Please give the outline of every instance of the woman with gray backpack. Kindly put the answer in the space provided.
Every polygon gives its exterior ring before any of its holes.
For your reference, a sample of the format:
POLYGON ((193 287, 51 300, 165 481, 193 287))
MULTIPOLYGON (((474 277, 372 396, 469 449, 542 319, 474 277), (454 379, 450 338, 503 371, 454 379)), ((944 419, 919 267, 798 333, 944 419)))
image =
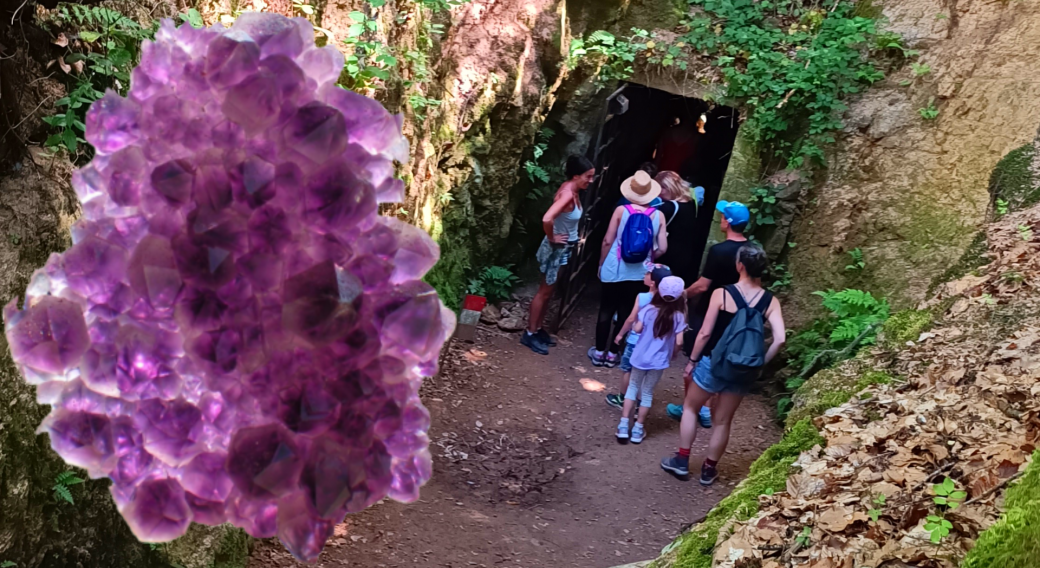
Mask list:
POLYGON ((692 375, 692 383, 685 397, 680 429, 680 445, 676 454, 661 461, 661 468, 681 479, 688 477, 690 449, 697 435, 697 412, 714 393, 720 395, 713 412, 715 422, 706 457, 702 465, 700 484, 710 486, 718 476, 717 465, 728 444, 733 417, 743 399, 760 375, 765 364, 774 358, 785 342, 785 327, 779 301, 762 287, 761 278, 769 263, 766 254, 760 246, 749 242, 739 250, 736 265, 740 280, 735 284, 713 291, 709 306, 684 372, 688 376, 692 375), (765 335, 765 322, 771 327, 772 342, 767 345, 765 335))

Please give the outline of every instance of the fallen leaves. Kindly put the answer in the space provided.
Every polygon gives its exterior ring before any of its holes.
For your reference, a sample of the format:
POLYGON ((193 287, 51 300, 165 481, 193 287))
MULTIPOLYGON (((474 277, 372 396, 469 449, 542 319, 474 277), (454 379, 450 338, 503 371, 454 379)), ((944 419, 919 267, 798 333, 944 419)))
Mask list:
POLYGON ((987 230, 991 263, 975 274, 947 284, 924 307, 947 307, 942 321, 894 355, 877 350, 867 360, 873 368, 903 377, 906 381, 870 387, 863 395, 814 419, 827 444, 802 453, 787 480, 786 491, 759 497, 759 514, 744 522, 727 523, 714 554, 716 568, 766 567, 771 568, 871 568, 890 567, 955 568, 979 534, 999 518, 1003 489, 1024 470, 1032 453, 1040 443, 1040 241, 1023 239, 1016 226, 1040 226, 1039 207, 1007 216, 987 230))

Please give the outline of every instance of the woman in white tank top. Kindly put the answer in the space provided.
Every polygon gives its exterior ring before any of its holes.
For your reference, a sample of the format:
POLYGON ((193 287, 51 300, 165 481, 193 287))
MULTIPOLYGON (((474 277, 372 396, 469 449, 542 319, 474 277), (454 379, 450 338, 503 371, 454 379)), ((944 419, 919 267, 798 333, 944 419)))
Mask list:
POLYGON ((543 276, 538 291, 532 301, 528 319, 528 328, 522 334, 521 343, 537 353, 547 355, 550 347, 556 344, 546 331, 541 328, 547 307, 555 286, 560 267, 568 263, 571 249, 578 240, 578 225, 583 213, 579 194, 590 185, 595 175, 595 166, 584 156, 572 156, 566 161, 565 172, 567 179, 556 192, 553 204, 542 218, 545 235, 536 256, 543 276))

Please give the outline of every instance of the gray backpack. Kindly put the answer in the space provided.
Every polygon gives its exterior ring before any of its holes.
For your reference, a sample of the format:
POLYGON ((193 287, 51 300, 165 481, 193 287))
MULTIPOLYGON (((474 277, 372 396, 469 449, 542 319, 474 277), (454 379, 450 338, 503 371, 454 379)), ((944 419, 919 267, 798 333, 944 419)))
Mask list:
POLYGON ((764 290, 754 308, 747 304, 735 285, 729 285, 724 288, 733 299, 737 309, 731 321, 711 354, 711 371, 714 378, 731 383, 746 383, 757 379, 765 363, 765 354, 764 315, 772 300, 772 294, 764 290))

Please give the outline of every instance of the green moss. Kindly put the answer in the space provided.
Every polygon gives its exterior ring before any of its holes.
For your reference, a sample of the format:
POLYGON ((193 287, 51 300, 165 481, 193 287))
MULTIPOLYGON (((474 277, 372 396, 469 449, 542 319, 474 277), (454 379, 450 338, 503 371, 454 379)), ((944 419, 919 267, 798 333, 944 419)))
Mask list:
POLYGON ((962 564, 962 568, 1032 568, 1036 566, 1036 559, 1040 554, 1040 451, 1034 453, 1032 461, 1021 480, 1007 490, 1005 501, 1005 513, 999 521, 980 535, 975 546, 968 554, 962 564))
POLYGON ((675 568, 711 568, 712 556, 720 531, 731 520, 741 521, 749 519, 758 512, 758 496, 785 489, 791 464, 798 458, 800 453, 817 445, 822 445, 825 441, 808 419, 797 423, 787 431, 782 440, 768 449, 751 465, 748 477, 738 485, 734 491, 709 512, 705 520, 689 532, 682 535, 666 549, 665 555, 650 566, 661 568, 667 566, 675 568))
POLYGON ((434 288, 443 302, 452 310, 458 310, 462 302, 471 265, 472 256, 468 238, 469 230, 462 206, 453 202, 444 210, 440 221, 441 225, 435 237, 440 247, 440 260, 422 279, 434 288))
POLYGON ((933 314, 927 310, 920 310, 906 309, 898 312, 889 317, 882 326, 880 344, 887 349, 897 350, 909 341, 916 341, 922 332, 926 331, 933 322, 933 314))
POLYGON ((854 16, 878 20, 883 14, 882 6, 874 3, 873 0, 858 0, 855 5, 854 16))
POLYGON ((183 568, 244 568, 248 565, 251 539, 243 530, 228 524, 210 527, 193 523, 185 535, 161 547, 169 564, 183 568))
POLYGON ((894 379, 886 373, 878 371, 871 371, 864 374, 856 383, 855 390, 858 392, 871 386, 881 384, 890 384, 894 379))
POLYGON ((979 231, 962 254, 959 260, 938 276, 930 283, 929 296, 942 284, 959 279, 991 261, 986 255, 988 248, 988 242, 984 231, 979 231))
POLYGON ((237 528, 227 532, 221 542, 218 550, 215 555, 214 568, 246 568, 249 559, 251 538, 243 531, 237 528))
POLYGON ((1037 203, 1040 199, 1040 184, 1035 180, 1030 168, 1035 152, 1034 146, 1030 143, 1011 151, 997 164, 990 177, 989 190, 994 200, 1001 199, 1007 202, 1009 211, 1016 211, 1037 203))

